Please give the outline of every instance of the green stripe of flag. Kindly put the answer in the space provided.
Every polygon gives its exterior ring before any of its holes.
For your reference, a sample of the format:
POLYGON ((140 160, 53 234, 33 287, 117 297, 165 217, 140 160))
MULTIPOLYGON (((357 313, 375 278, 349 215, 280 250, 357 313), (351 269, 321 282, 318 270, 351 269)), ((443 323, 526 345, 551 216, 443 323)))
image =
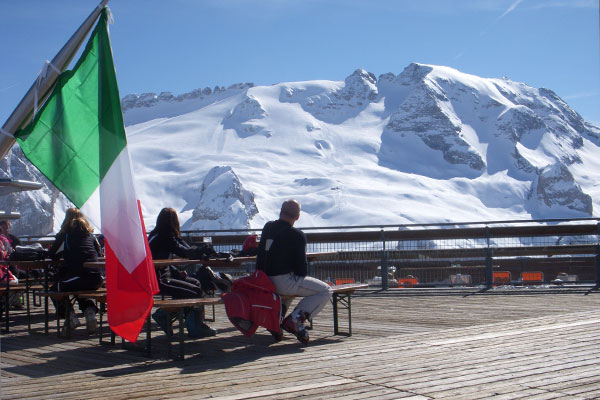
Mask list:
POLYGON ((107 15, 104 9, 80 59, 72 70, 64 72, 59 78, 53 92, 43 107, 29 125, 15 134, 16 139, 28 159, 60 190, 78 207, 82 206, 94 192, 118 155, 126 145, 126 140, 119 95, 107 26, 107 15))

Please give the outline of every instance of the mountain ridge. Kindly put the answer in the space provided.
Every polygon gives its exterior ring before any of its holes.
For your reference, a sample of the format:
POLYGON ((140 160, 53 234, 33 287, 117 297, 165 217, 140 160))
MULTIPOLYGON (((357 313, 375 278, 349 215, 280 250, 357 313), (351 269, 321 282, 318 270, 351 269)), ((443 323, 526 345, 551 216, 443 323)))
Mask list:
POLYGON ((160 94, 126 95, 122 100, 130 152, 147 226, 151 227, 160 208, 171 205, 179 211, 184 229, 257 228, 277 215, 279 205, 285 198, 296 197, 303 203, 302 226, 388 224, 593 216, 599 205, 593 202, 598 194, 600 129, 584 120, 550 89, 538 89, 504 78, 482 78, 447 67, 413 63, 397 75, 390 73, 377 76, 359 68, 342 81, 285 82, 269 86, 256 86, 250 83, 196 90, 178 96, 165 92, 160 94), (219 184, 206 191, 208 181, 219 184))

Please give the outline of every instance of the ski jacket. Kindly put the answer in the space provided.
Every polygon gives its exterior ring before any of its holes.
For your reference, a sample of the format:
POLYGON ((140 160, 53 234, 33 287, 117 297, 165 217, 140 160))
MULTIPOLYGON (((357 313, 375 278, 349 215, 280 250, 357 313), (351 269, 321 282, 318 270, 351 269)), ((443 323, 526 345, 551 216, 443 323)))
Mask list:
POLYGON ((243 334, 249 337, 253 335, 258 327, 261 326, 273 332, 280 332, 281 308, 281 300, 279 295, 275 293, 275 288, 269 278, 263 271, 257 270, 252 274, 234 281, 230 292, 222 295, 228 317, 234 326, 240 330, 243 334))

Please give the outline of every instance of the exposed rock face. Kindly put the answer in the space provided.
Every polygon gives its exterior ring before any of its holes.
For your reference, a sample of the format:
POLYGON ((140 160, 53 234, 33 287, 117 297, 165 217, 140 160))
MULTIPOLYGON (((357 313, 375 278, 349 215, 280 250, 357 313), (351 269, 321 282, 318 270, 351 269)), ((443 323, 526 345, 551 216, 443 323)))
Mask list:
POLYGON ((300 104, 304 110, 320 120, 331 123, 341 123, 357 115, 378 97, 378 90, 376 84, 376 78, 373 74, 361 69, 357 69, 354 73, 346 78, 342 87, 331 90, 323 91, 318 91, 306 89, 287 88, 280 97, 280 101, 285 102, 296 102, 300 104))
POLYGON ((47 235, 53 231, 54 223, 55 208, 60 204, 69 204, 68 200, 34 167, 26 160, 19 146, 15 145, 0 162, 0 177, 39 182, 45 185, 40 189, 35 191, 19 192, 0 197, 0 210, 19 213, 21 218, 12 222, 11 232, 18 236, 24 235, 37 236, 47 235))
POLYGON ((266 112, 258 100, 253 95, 248 95, 245 99, 235 107, 231 114, 224 119, 223 124, 223 129, 234 129, 240 138, 244 138, 258 134, 262 134, 269 137, 271 133, 258 123, 258 121, 265 118, 266 112))
POLYGON ((228 166, 221 166, 210 169, 199 189, 199 198, 193 212, 192 218, 181 227, 186 230, 201 229, 228 229, 232 227, 250 227, 250 220, 259 212, 254 200, 254 195, 245 189, 232 168, 228 166))
POLYGON ((549 208, 559 206, 588 215, 592 214, 593 209, 591 197, 583 192, 581 187, 575 182, 573 176, 565 165, 560 164, 556 164, 545 168, 540 173, 537 181, 536 194, 539 202, 549 208))
MULTIPOLYGON (((415 147, 415 138, 433 150, 439 151, 444 160, 451 165, 467 166, 469 170, 459 169, 454 175, 467 175, 471 177, 479 175, 486 166, 485 156, 477 147, 478 143, 463 132, 463 123, 453 107, 454 97, 442 85, 447 85, 461 92, 466 90, 457 84, 446 82, 438 82, 427 75, 433 71, 433 67, 411 64, 400 75, 386 74, 380 77, 381 92, 386 95, 386 111, 391 114, 389 121, 383 133, 379 156, 381 165, 402 170, 406 167, 399 158, 398 150, 406 146, 415 147)), ((416 173, 439 177, 448 177, 414 164, 416 173)), ((473 98, 467 100, 473 103, 473 98)), ((449 171, 438 171, 444 173, 449 171)))
POLYGON ((472 76, 444 67, 434 67, 412 63, 398 77, 391 73, 381 75, 378 82, 380 95, 385 97, 386 113, 391 116, 383 133, 379 156, 380 165, 406 172, 412 172, 440 179, 459 177, 475 178, 483 173, 491 174, 507 169, 510 176, 533 181, 540 170, 556 162, 569 166, 582 161, 576 151, 583 145, 583 137, 598 144, 599 132, 597 128, 587 123, 561 99, 553 92, 547 89, 537 89, 506 79, 485 79, 472 76), (431 157, 442 157, 448 164, 448 169, 444 170, 428 168, 422 145, 432 150, 431 157), (504 159, 505 155, 510 155, 513 161, 507 165, 504 159), (544 151, 548 157, 539 157, 539 150, 544 151), (409 154, 420 154, 421 160, 414 158, 409 154))
POLYGON ((238 92, 253 87, 254 83, 240 83, 231 85, 229 88, 215 86, 214 90, 208 87, 196 89, 190 92, 176 96, 169 92, 163 92, 158 95, 155 93, 131 94, 127 95, 121 100, 122 110, 125 112, 135 108, 152 107, 162 103, 182 102, 186 100, 206 98, 214 94, 224 93, 225 91, 238 92))

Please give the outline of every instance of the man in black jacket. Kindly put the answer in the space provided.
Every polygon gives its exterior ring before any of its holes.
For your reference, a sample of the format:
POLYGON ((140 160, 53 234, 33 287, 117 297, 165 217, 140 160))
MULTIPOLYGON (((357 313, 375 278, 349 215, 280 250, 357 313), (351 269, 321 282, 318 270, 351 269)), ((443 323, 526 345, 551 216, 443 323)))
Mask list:
MULTIPOLYGON (((332 290, 329 285, 315 278, 307 276, 306 237, 303 232, 293 226, 300 216, 300 204, 295 200, 287 200, 282 204, 279 220, 268 222, 263 228, 257 254, 257 268, 265 272, 273 283, 278 294, 303 297, 294 310, 283 321, 281 327, 296 336, 300 342, 307 345, 309 338, 304 322, 313 318, 321 311, 330 299, 332 290)), ((284 304, 286 311, 290 303, 284 304)))

